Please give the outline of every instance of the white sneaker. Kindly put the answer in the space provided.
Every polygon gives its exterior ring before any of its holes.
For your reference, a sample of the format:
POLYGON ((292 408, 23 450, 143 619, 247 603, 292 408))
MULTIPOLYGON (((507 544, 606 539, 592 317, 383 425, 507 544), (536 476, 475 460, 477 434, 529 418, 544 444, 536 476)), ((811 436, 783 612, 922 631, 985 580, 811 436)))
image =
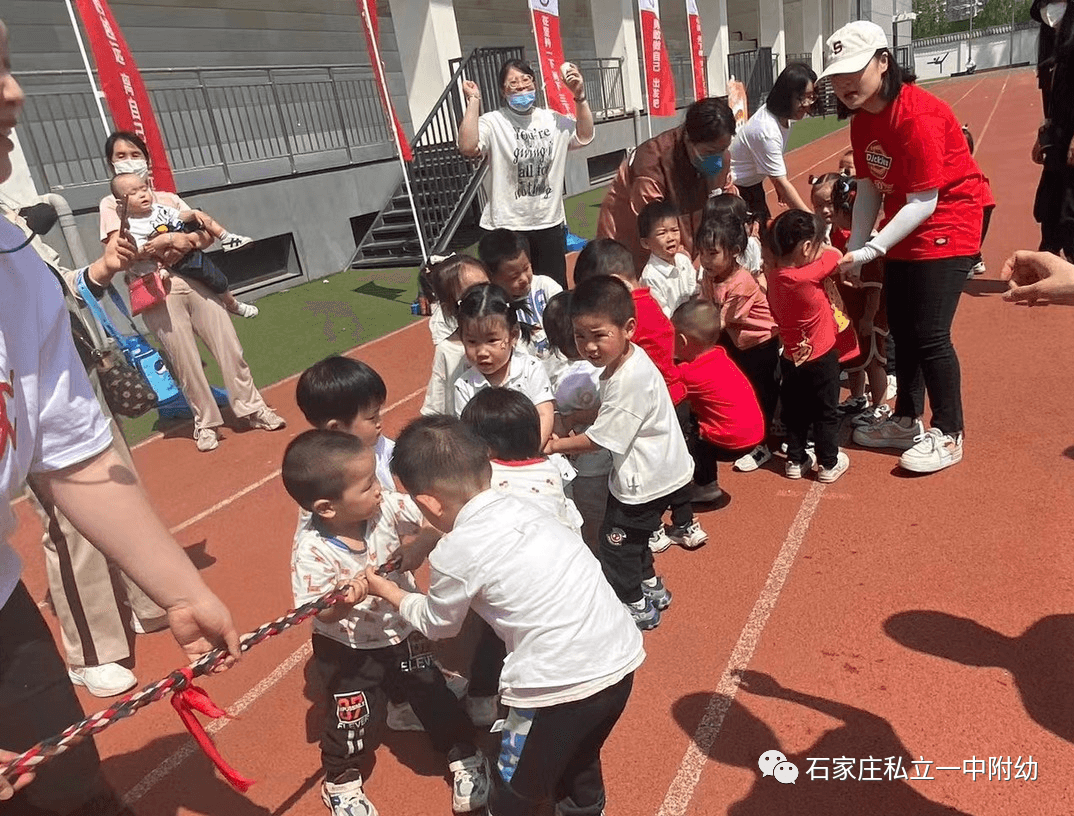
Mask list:
POLYGON ((356 780, 340 783, 323 782, 321 790, 322 801, 331 812, 333 816, 379 816, 378 811, 369 800, 364 792, 361 777, 356 780))
POLYGON ((194 438, 196 442, 197 450, 201 452, 208 452, 216 449, 219 445, 219 439, 218 432, 213 428, 202 428, 195 431, 194 438))
POLYGON ((772 454, 766 445, 762 444, 756 447, 749 453, 735 461, 733 467, 742 472, 751 472, 758 469, 772 458, 772 454))
POLYGON ((408 702, 396 704, 389 702, 386 707, 386 724, 389 730, 400 732, 422 732, 426 729, 408 702))
POLYGON ((913 447, 924 430, 922 423, 918 420, 894 417, 875 425, 861 426, 854 429, 852 436, 854 443, 863 447, 874 448, 887 448, 905 451, 913 447), (909 426, 903 423, 909 421, 909 426))
POLYGON ((836 464, 831 468, 819 467, 818 481, 822 483, 829 484, 836 481, 848 470, 850 462, 848 455, 844 451, 839 451, 836 464))
POLYGON ((651 534, 649 541, 649 548, 652 553, 660 553, 665 551, 672 545, 673 541, 668 535, 662 523, 659 528, 651 534))
POLYGON ((897 381, 895 375, 891 374, 887 374, 887 387, 885 393, 885 401, 890 401, 895 399, 897 395, 897 381))
POLYGON ((220 243, 224 251, 228 252, 236 250, 246 246, 253 242, 250 237, 238 235, 229 232, 226 237, 221 239, 220 243))
POLYGON ((970 275, 967 277, 980 276, 986 274, 987 268, 985 263, 982 259, 981 261, 979 261, 972 267, 970 275))
POLYGON ((816 459, 814 451, 807 447, 806 454, 806 462, 803 464, 794 463, 789 460, 785 463, 785 474, 787 478, 794 480, 799 480, 807 473, 811 472, 816 467, 816 459))
POLYGON ((696 519, 684 527, 673 527, 666 532, 667 537, 673 542, 686 549, 691 550, 699 548, 707 542, 707 534, 696 519))
POLYGON ((487 727, 493 725, 500 717, 498 694, 485 697, 475 697, 467 696, 464 700, 464 706, 471 721, 476 727, 487 727))
POLYGON ((72 682, 77 685, 84 686, 94 696, 105 698, 119 695, 137 685, 137 679, 131 671, 116 663, 109 663, 94 667, 70 668, 68 673, 72 682))
POLYGON ((449 770, 454 776, 452 788, 452 810, 457 813, 465 813, 483 808, 487 803, 491 786, 491 782, 488 764, 483 754, 479 751, 473 756, 454 761, 449 764, 449 770))
POLYGON ((255 318, 259 313, 259 309, 255 305, 243 302, 238 302, 238 311, 235 313, 244 318, 255 318))
POLYGON ((953 436, 944 434, 940 429, 931 428, 919 434, 914 445, 902 454, 899 463, 902 468, 917 473, 933 473, 956 464, 962 460, 963 450, 963 434, 959 433, 953 436))

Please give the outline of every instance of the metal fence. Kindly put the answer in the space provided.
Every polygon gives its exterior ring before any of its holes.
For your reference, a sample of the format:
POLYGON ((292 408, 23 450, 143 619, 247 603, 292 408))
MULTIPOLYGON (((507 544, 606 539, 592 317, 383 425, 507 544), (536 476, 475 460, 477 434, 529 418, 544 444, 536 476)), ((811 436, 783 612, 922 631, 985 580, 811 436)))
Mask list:
MULTIPOLYGON (((371 69, 363 65, 326 66, 234 67, 147 70, 142 72, 177 181, 186 189, 224 185, 392 156, 392 141, 371 69)), ((90 186, 99 189, 109 176, 102 154, 103 129, 86 75, 75 71, 22 72, 19 79, 26 93, 25 111, 19 130, 35 180, 42 189, 71 191, 90 186)))
POLYGON ((775 68, 776 59, 768 47, 762 47, 752 51, 733 53, 728 56, 728 75, 742 81, 746 89, 749 108, 750 112, 756 111, 765 100, 774 83, 776 73, 775 68))
MULTIPOLYGON (((671 66, 676 90, 676 108, 682 108, 687 107, 695 102, 696 98, 692 58, 688 56, 670 57, 671 66)), ((707 70, 707 59, 703 70, 707 70)))
POLYGON ((585 81, 585 90, 595 121, 603 121, 625 115, 626 110, 622 68, 623 58, 588 58, 575 61, 585 81))

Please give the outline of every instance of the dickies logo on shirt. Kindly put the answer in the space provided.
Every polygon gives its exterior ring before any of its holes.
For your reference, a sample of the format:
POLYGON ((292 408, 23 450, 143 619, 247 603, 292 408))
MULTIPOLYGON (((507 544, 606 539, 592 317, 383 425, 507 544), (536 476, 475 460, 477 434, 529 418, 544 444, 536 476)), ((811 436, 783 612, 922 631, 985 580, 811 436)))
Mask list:
POLYGON ((892 158, 884 149, 879 140, 874 140, 866 149, 865 154, 866 162, 872 175, 878 179, 884 179, 891 168, 892 164, 892 158))

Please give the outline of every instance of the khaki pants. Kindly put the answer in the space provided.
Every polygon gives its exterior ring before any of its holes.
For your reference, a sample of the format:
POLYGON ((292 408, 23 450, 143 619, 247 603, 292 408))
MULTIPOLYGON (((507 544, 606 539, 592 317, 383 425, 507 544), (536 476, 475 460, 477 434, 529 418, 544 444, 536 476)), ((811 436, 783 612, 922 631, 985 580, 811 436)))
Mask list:
POLYGON ((204 372, 195 336, 200 337, 219 364, 233 412, 239 419, 253 414, 267 406, 255 385, 229 314, 208 288, 199 282, 172 275, 169 280, 170 290, 165 302, 142 313, 146 326, 161 342, 175 378, 193 412, 195 431, 222 426, 223 420, 204 372))

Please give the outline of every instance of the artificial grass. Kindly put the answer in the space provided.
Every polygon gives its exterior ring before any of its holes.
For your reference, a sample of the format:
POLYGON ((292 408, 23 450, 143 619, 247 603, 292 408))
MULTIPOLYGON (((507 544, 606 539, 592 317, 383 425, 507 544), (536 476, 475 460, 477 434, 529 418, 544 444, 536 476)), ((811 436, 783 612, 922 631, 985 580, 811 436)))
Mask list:
MULTIPOLYGON (((791 128, 787 146, 788 152, 825 136, 849 125, 849 120, 841 120, 834 115, 821 117, 810 117, 794 123, 791 128)), ((847 144, 849 148, 849 132, 847 138, 847 144)))

